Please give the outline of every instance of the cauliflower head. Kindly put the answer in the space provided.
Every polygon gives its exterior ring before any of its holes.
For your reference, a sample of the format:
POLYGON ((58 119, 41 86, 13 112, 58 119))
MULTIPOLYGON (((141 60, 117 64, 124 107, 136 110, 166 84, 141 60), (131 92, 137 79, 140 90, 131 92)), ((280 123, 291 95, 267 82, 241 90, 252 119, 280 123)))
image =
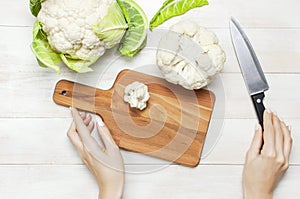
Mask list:
POLYGON ((87 72, 92 70, 88 67, 95 62, 98 58, 104 54, 106 49, 110 48, 119 43, 127 30, 128 26, 122 11, 117 1, 115 0, 31 0, 31 10, 33 15, 37 16, 37 20, 34 26, 34 36, 32 45, 31 45, 33 52, 36 56, 39 64, 44 67, 52 68, 58 72, 60 71, 58 63, 62 61, 70 68, 78 72, 87 72))
POLYGON ((224 51, 219 45, 217 36, 212 32, 192 21, 181 21, 170 27, 170 30, 165 37, 166 40, 160 40, 160 46, 157 50, 156 59, 157 65, 166 80, 172 83, 180 85, 187 89, 199 89, 209 84, 213 79, 215 75, 219 73, 222 69, 226 60, 226 56, 224 51), (200 46, 202 51, 195 52, 191 45, 187 45, 187 41, 192 41, 192 44, 197 45, 198 49, 200 46), (174 41, 174 32, 177 36, 177 41, 174 41), (169 39, 173 41, 165 41, 169 39))
POLYGON ((88 60, 93 57, 100 57, 105 52, 106 46, 92 30, 92 25, 96 24, 99 20, 105 16, 109 7, 113 0, 84 0, 86 1, 78 0, 47 0, 41 3, 42 6, 37 18, 42 24, 43 29, 47 35, 48 41, 52 49, 59 53, 66 54, 73 58, 88 60))

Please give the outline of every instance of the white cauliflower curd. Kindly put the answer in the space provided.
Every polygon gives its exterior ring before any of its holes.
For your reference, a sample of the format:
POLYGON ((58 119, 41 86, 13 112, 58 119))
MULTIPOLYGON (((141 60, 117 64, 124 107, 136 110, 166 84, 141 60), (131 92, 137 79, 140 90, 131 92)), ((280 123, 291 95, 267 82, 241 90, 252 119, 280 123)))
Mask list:
POLYGON ((139 82, 134 82, 126 86, 125 91, 124 97, 124 101, 129 103, 131 108, 137 108, 141 110, 145 109, 147 105, 147 101, 149 100, 150 96, 148 91, 148 87, 144 84, 139 82))
POLYGON ((46 32, 48 41, 53 50, 59 53, 66 54, 73 58, 88 60, 94 57, 99 57, 104 54, 106 47, 105 43, 98 38, 96 34, 92 30, 92 25, 96 24, 98 21, 106 15, 107 11, 113 0, 46 0, 42 2, 40 11, 37 18, 42 24, 42 29, 46 32))
POLYGON ((171 49, 167 46, 168 51, 159 47, 157 52, 156 60, 158 67, 166 80, 172 83, 180 85, 187 89, 199 89, 205 86, 211 82, 214 76, 222 70, 226 57, 225 53, 219 45, 217 36, 212 32, 192 21, 181 21, 171 27, 170 31, 165 37, 167 40, 169 33, 169 38, 172 38, 170 34, 175 32, 178 36, 178 41, 171 41, 171 49), (193 52, 193 48, 185 44, 184 39, 189 39, 201 47, 203 52, 193 52), (189 54, 195 54, 199 53, 198 59, 190 60, 189 54))

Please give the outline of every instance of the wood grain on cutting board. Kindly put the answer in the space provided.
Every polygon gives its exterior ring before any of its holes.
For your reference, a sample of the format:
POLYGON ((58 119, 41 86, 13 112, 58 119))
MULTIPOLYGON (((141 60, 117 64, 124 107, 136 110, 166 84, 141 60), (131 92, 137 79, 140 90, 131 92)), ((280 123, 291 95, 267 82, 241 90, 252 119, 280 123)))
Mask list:
POLYGON ((196 166, 199 162, 202 149, 210 120, 214 102, 214 94, 208 90, 202 89, 195 91, 186 90, 180 86, 171 84, 160 78, 129 70, 122 70, 118 76, 113 87, 109 90, 101 90, 65 80, 59 81, 56 86, 53 98, 57 104, 65 106, 73 106, 83 110, 95 113, 101 116, 111 132, 114 139, 120 148, 153 156, 187 166, 196 166), (147 85, 150 96, 146 109, 142 111, 130 108, 123 100, 125 86, 135 81, 141 82, 147 85))

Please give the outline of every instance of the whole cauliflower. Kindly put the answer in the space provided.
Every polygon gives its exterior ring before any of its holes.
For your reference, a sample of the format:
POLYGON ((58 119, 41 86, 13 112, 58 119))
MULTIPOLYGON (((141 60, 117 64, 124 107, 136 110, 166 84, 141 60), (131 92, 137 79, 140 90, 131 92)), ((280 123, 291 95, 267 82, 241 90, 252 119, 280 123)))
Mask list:
POLYGON ((99 20, 105 16, 109 7, 113 0, 84 0, 86 1, 78 0, 47 0, 42 2, 42 6, 37 18, 42 24, 42 29, 46 32, 48 41, 53 50, 59 53, 67 54, 74 58, 86 60, 90 59, 92 57, 100 57, 105 52, 106 46, 104 42, 102 42, 92 30, 92 25, 96 24, 99 20))
POLYGON ((215 34, 205 28, 200 26, 196 23, 191 21, 181 21, 171 27, 170 31, 160 42, 160 46, 157 51, 157 64, 165 79, 171 83, 178 84, 187 89, 199 89, 205 86, 211 82, 214 76, 222 70, 226 59, 226 55, 218 43, 218 40, 215 34), (201 47, 203 51, 201 52, 193 52, 196 50, 187 45, 187 40, 192 40, 192 43, 197 45, 198 48, 201 47), (174 34, 176 34, 178 41, 174 41, 174 34), (196 59, 191 55, 196 53, 196 59))
POLYGON ((40 65, 44 67, 49 67, 59 72, 59 67, 57 64, 62 61, 70 68, 78 72, 87 72, 92 70, 88 67, 95 62, 98 58, 104 54, 106 49, 110 48, 119 43, 127 30, 128 26, 122 11, 116 0, 31 0, 30 4, 33 15, 37 16, 37 20, 34 26, 34 36, 32 45, 32 49, 37 58, 40 65))

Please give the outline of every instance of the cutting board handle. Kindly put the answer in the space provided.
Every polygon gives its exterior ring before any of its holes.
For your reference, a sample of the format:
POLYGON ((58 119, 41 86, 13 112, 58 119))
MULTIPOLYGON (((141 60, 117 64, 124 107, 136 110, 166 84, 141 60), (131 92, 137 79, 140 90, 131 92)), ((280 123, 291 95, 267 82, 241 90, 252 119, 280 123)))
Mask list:
POLYGON ((94 113, 99 112, 107 111, 108 110, 104 110, 109 108, 111 103, 109 99, 110 99, 111 95, 111 90, 104 90, 98 89, 77 83, 72 82, 67 80, 59 80, 56 85, 53 96, 53 100, 56 104, 68 107, 72 106, 82 110, 94 113), (96 105, 95 100, 101 97, 101 100, 97 103, 101 106, 94 106, 96 105), (104 109, 102 110, 97 110, 99 109, 104 109))

